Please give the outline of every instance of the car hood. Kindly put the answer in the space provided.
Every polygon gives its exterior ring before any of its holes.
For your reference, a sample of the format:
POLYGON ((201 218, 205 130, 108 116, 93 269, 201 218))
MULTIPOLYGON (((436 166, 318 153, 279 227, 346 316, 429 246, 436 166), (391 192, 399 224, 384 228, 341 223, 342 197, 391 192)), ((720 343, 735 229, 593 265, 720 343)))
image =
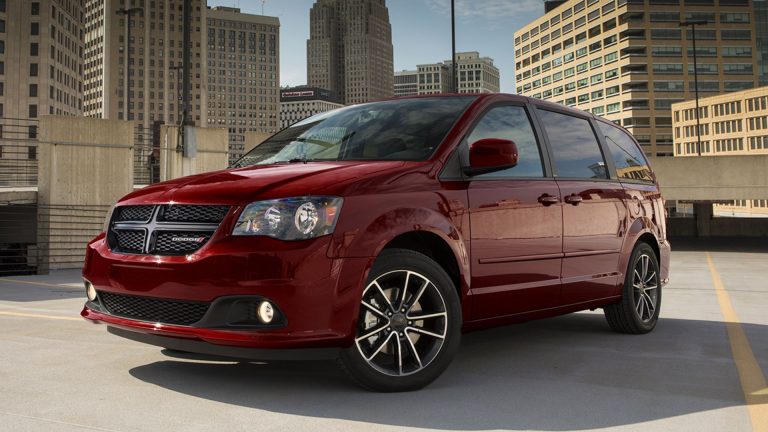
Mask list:
POLYGON ((344 185, 352 181, 364 178, 380 172, 401 167, 406 163, 398 161, 377 161, 373 162, 347 161, 330 161, 271 165, 262 165, 244 168, 222 170, 179 178, 149 186, 133 192, 119 201, 120 204, 172 203, 203 204, 227 204, 231 205, 244 204, 260 199, 323 194, 341 194, 344 185))

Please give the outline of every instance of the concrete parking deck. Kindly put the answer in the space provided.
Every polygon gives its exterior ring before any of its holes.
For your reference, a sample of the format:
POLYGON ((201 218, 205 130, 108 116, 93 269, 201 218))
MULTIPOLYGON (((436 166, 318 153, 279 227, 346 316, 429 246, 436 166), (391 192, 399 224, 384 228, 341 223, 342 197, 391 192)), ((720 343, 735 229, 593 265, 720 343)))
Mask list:
POLYGON ((670 283, 663 292, 662 317, 654 333, 642 336, 612 334, 599 311, 583 313, 468 334, 456 359, 444 376, 423 391, 404 394, 374 394, 357 389, 330 363, 234 364, 175 360, 163 356, 159 350, 107 334, 105 327, 89 324, 77 317, 85 296, 76 270, 49 275, 0 279, 0 430, 233 431, 461 430, 524 429, 553 431, 598 429, 660 431, 768 431, 768 392, 765 381, 768 365, 768 246, 755 240, 749 247, 721 241, 705 244, 674 242, 670 283))

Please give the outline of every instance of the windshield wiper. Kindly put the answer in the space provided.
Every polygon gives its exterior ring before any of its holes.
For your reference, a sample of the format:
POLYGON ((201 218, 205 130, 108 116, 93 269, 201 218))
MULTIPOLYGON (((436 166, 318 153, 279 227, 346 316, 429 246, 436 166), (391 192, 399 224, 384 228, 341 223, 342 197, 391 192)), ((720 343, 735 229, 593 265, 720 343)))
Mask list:
POLYGON ((301 162, 305 164, 311 161, 315 161, 317 159, 311 159, 304 157, 302 158, 294 158, 287 161, 283 161, 286 163, 297 163, 301 162))

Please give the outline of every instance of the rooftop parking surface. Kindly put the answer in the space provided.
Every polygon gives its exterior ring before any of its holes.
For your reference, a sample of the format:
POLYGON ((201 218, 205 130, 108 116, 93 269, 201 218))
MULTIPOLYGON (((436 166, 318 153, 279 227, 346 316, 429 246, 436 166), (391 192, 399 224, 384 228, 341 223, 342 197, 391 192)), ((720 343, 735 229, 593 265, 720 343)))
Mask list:
POLYGON ((168 358, 157 349, 108 334, 105 326, 90 324, 78 317, 85 296, 78 271, 61 271, 46 276, 0 277, 0 430, 213 431, 465 430, 589 430, 596 429, 660 431, 768 431, 768 282, 768 240, 673 241, 670 284, 663 289, 661 320, 653 333, 637 337, 611 333, 600 310, 466 334, 456 360, 439 380, 422 391, 402 394, 374 394, 358 389, 331 362, 262 363, 215 363, 168 358))

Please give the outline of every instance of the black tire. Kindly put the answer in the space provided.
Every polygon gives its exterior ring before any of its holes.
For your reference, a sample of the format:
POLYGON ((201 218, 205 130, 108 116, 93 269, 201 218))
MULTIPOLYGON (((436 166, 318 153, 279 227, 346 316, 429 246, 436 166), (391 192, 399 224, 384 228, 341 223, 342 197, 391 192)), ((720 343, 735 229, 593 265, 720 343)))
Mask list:
POLYGON ((353 346, 341 351, 339 362, 343 370, 359 385, 370 390, 382 392, 400 392, 420 389, 437 379, 447 368, 455 355, 460 343, 462 319, 460 302, 455 285, 442 267, 425 255, 405 249, 387 249, 376 259, 364 288, 353 346), (360 336, 371 335, 366 338, 360 336))
POLYGON ((660 310, 662 293, 659 272, 658 258, 655 252, 647 243, 638 242, 633 250, 628 266, 623 288, 621 302, 604 307, 604 314, 609 325, 615 332, 630 334, 644 334, 653 330, 657 323, 660 310), (643 269, 645 262, 647 266, 645 273, 643 269))

